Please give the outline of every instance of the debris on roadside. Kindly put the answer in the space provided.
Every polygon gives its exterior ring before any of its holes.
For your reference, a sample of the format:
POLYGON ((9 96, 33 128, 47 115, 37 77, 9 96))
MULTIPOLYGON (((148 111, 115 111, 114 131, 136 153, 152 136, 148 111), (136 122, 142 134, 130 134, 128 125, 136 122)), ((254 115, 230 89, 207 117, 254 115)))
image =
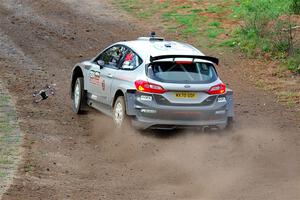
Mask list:
POLYGON ((34 99, 35 97, 34 101, 35 103, 39 103, 41 101, 48 99, 48 98, 50 95, 53 96, 55 95, 55 90, 54 86, 56 86, 56 84, 54 84, 48 85, 48 83, 45 87, 38 91, 35 91, 33 94, 34 99))

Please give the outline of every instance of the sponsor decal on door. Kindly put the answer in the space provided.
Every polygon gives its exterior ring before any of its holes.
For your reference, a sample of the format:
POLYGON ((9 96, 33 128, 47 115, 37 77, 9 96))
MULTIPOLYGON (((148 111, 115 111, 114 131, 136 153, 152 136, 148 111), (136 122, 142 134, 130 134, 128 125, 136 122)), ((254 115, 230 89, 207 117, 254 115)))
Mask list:
POLYGON ((100 85, 101 85, 102 80, 100 76, 100 72, 91 70, 89 76, 89 80, 91 84, 100 85))

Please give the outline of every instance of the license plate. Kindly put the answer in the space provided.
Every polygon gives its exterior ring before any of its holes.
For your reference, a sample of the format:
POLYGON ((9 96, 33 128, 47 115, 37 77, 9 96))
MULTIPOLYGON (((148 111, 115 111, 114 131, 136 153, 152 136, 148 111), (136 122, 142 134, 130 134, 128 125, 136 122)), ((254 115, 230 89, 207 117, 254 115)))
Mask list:
POLYGON ((197 97, 197 94, 194 92, 176 92, 175 95, 176 98, 184 98, 193 99, 197 97))

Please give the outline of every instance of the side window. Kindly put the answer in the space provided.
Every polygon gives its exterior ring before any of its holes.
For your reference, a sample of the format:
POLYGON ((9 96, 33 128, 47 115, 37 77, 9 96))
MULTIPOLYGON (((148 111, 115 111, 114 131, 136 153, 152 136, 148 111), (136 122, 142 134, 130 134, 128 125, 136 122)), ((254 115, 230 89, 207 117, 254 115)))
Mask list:
POLYGON ((98 63, 101 62, 103 63, 105 67, 108 67, 117 68, 120 61, 122 57, 123 57, 126 50, 125 47, 121 46, 114 46, 110 48, 109 49, 102 53, 97 61, 98 63))
POLYGON ((124 58, 123 58, 121 63, 122 63, 120 68, 126 70, 131 70, 137 68, 142 62, 141 58, 135 53, 131 50, 129 50, 131 49, 127 50, 124 58))

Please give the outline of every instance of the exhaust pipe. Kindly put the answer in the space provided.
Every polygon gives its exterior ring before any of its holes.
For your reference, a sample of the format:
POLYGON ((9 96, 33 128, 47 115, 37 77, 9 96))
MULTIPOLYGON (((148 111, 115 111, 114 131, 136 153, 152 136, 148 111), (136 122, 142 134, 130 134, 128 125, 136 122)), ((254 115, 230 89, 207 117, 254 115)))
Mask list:
POLYGON ((217 126, 203 126, 202 129, 203 133, 204 132, 219 131, 221 129, 217 126))
POLYGON ((208 126, 203 126, 202 128, 202 132, 208 132, 212 129, 208 126))

